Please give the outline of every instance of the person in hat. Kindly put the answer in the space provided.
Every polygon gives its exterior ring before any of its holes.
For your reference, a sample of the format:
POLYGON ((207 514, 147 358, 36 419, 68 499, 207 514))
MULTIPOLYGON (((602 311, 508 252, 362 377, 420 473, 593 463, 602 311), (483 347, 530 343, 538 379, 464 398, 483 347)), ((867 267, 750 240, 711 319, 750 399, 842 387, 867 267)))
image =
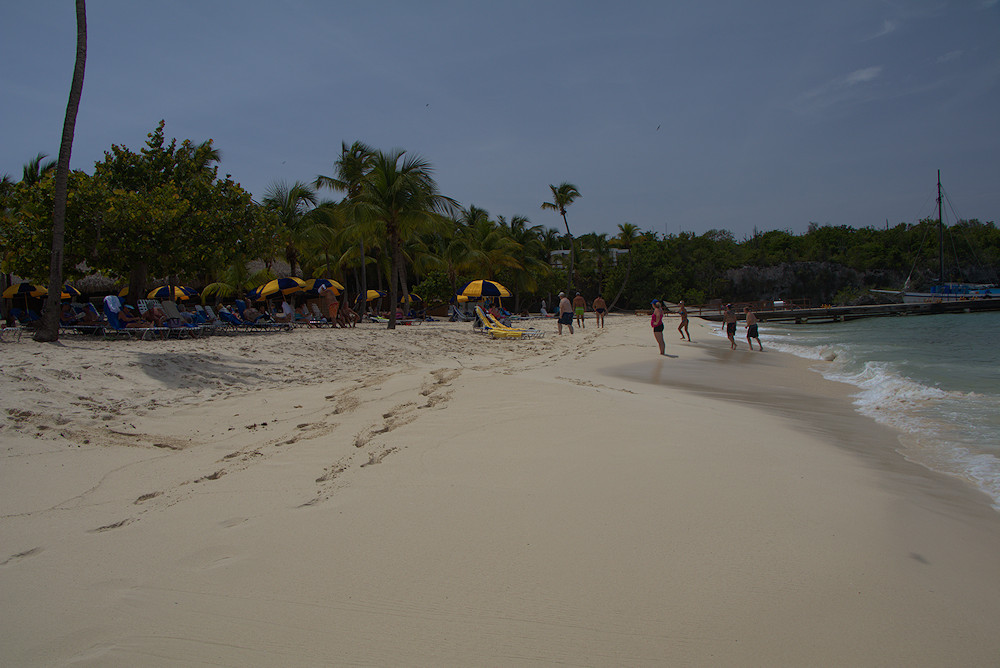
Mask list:
POLYGON ((663 323, 663 311, 659 300, 653 299, 651 305, 653 310, 651 319, 651 323, 654 337, 658 345, 660 355, 665 355, 665 343, 663 335, 664 326, 663 323))
POLYGON ((558 330, 560 336, 564 325, 568 326, 570 334, 574 334, 573 321, 573 308, 571 303, 564 292, 559 293, 558 330))
POLYGON ((733 310, 733 304, 726 304, 723 316, 723 327, 725 330, 731 345, 731 350, 736 350, 737 346, 735 339, 738 318, 736 314, 733 310))
POLYGON ((600 293, 594 300, 592 305, 595 315, 596 326, 599 328, 604 328, 604 317, 607 311, 607 304, 600 293))

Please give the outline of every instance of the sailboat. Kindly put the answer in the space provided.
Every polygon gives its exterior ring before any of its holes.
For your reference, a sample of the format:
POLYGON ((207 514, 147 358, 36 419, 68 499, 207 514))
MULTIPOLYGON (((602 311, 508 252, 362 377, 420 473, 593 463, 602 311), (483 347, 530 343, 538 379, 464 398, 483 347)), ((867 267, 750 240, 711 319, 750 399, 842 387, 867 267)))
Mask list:
POLYGON ((900 295, 904 303, 924 303, 961 301, 996 298, 1000 298, 1000 288, 992 284, 979 284, 955 282, 945 282, 944 277, 944 230, 942 210, 942 194, 940 174, 938 169, 937 191, 939 246, 939 273, 938 282, 930 287, 928 291, 922 292, 909 291, 905 289, 899 292, 885 291, 876 291, 900 295))

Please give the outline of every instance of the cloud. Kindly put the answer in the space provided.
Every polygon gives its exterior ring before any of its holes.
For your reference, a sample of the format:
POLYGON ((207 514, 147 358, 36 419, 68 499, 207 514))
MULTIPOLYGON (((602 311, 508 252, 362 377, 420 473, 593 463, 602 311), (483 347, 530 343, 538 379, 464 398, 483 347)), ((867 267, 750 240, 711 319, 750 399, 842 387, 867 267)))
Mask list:
POLYGON ((891 20, 885 20, 880 31, 874 34, 870 39, 874 39, 882 37, 892 33, 896 31, 898 27, 898 22, 891 20))
POLYGON ((960 58, 964 53, 962 50, 955 50, 937 57, 936 62, 940 64, 956 60, 960 58))
POLYGON ((857 70, 849 74, 840 81, 841 85, 850 87, 855 85, 873 80, 879 76, 882 70, 882 66, 875 66, 857 70))
POLYGON ((817 111, 855 100, 859 94, 859 87, 873 81, 879 77, 883 70, 882 66, 872 66, 856 70, 847 74, 833 79, 802 94, 793 106, 800 111, 817 111))

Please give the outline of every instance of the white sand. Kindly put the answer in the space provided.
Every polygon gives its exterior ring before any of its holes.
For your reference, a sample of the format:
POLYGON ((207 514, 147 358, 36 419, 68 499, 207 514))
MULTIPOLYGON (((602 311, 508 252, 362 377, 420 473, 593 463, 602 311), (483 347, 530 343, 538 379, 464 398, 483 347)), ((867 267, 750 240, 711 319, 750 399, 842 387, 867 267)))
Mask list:
POLYGON ((530 665, 994 665, 1000 649, 1000 515, 974 490, 909 464, 893 452, 895 434, 853 413, 844 387, 824 380, 801 361, 774 353, 733 352, 695 319, 691 345, 667 337, 669 357, 659 357, 645 318, 617 317, 575 334, 529 341, 492 341, 471 333, 470 326, 441 323, 385 331, 379 327, 161 342, 98 342, 68 337, 60 345, 3 344, 0 494, 0 664, 97 666, 530 665))

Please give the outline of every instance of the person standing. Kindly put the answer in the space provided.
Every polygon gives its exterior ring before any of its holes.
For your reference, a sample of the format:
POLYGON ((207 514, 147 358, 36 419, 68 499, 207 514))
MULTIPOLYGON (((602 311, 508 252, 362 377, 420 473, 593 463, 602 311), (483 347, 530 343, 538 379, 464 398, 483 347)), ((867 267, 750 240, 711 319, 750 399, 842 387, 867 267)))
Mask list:
POLYGON ((723 327, 725 330, 731 345, 731 349, 735 350, 737 346, 735 339, 738 318, 734 311, 733 312, 732 304, 726 304, 724 313, 723 314, 723 327))
POLYGON ((651 319, 651 323, 654 337, 658 345, 660 355, 665 355, 665 343, 663 335, 664 328, 663 321, 663 313, 661 305, 659 301, 654 299, 651 303, 653 310, 651 319))
POLYGON ((685 334, 687 334, 687 341, 690 342, 689 323, 688 314, 685 306, 685 302, 683 300, 679 302, 679 312, 681 320, 677 329, 680 334, 681 340, 685 340, 685 334))
POLYGON ((748 306, 744 308, 745 314, 746 336, 750 350, 753 350, 752 339, 756 339, 759 347, 759 350, 762 351, 762 345, 759 338, 758 331, 758 320, 754 312, 748 306))
POLYGON ((561 336, 563 325, 567 325, 569 329, 570 335, 574 334, 573 321, 573 308, 570 301, 564 292, 559 292, 559 299, 560 297, 558 316, 558 332, 561 336))
POLYGON ((540 315, 543 317, 547 317, 548 313, 547 312, 545 299, 541 299, 540 311, 540 315))
POLYGON ((579 291, 577 292, 572 303, 577 323, 581 328, 585 328, 584 321, 586 306, 586 302, 579 291))
POLYGON ((605 301, 601 295, 599 294, 595 299, 592 306, 595 313, 596 326, 600 328, 604 328, 604 318, 607 311, 607 306, 605 301))

